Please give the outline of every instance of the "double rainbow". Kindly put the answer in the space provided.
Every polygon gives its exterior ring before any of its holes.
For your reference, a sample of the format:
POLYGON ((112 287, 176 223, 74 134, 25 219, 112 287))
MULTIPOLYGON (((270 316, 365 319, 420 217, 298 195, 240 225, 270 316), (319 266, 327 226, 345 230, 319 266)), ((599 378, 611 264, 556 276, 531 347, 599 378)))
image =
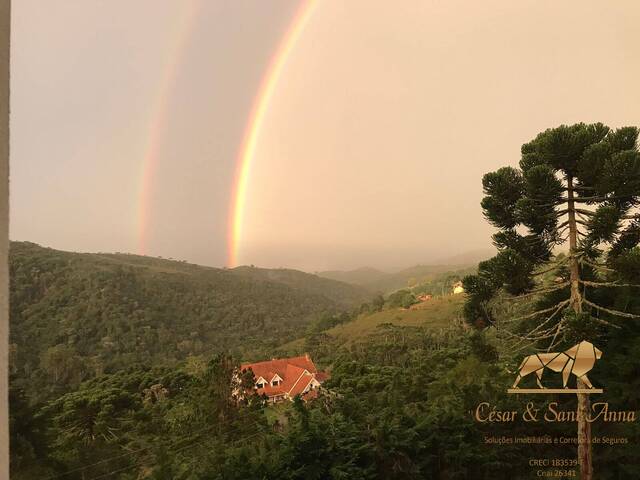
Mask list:
POLYGON ((182 11, 169 44, 170 49, 166 57, 167 61, 162 73, 157 92, 154 96, 156 100, 150 116, 152 120, 149 124, 146 137, 145 155, 142 163, 141 180, 139 184, 137 220, 138 229, 137 236, 137 253, 144 256, 147 252, 147 245, 148 229, 150 221, 150 204, 153 191, 153 183, 155 176, 161 144, 162 135, 167 124, 168 107, 170 95, 180 64, 180 59, 189 37, 199 10, 200 0, 190 0, 182 11))
MULTIPOLYGON (((302 0, 288 28, 270 61, 261 81, 248 118, 236 162, 236 168, 231 196, 228 232, 228 266, 236 266, 238 261, 239 244, 241 239, 250 169, 260 131, 270 102, 284 67, 289 57, 314 10, 318 0, 302 0)), ((138 207, 138 253, 142 255, 147 254, 147 243, 153 182, 158 160, 162 134, 167 122, 169 93, 172 87, 180 64, 179 60, 198 12, 199 0, 192 0, 184 10, 174 34, 171 51, 167 55, 168 60, 161 79, 148 130, 140 184, 138 207)))

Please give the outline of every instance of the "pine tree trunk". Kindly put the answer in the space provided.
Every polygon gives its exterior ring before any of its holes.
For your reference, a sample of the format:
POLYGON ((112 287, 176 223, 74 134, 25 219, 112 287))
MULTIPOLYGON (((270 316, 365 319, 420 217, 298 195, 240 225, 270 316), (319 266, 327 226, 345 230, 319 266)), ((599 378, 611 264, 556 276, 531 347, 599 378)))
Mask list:
MULTIPOLYGON (((577 228, 573 184, 573 179, 570 175, 567 179, 568 191, 568 211, 570 254, 570 264, 571 308, 577 313, 582 313, 582 299, 580 291, 580 273, 578 261, 576 257, 577 249, 577 228)), ((581 476, 581 480, 592 480, 593 476, 592 461, 591 432, 591 425, 587 422, 587 418, 590 408, 590 403, 589 394, 577 394, 578 406, 577 416, 578 418, 578 463, 580 467, 581 476)), ((578 378, 577 383, 577 388, 582 389, 588 386, 578 378)))
POLYGON ((577 228, 575 206, 574 198, 573 181, 573 177, 568 177, 567 181, 568 185, 568 213, 569 233, 570 255, 571 257, 569 267, 570 265, 571 307, 577 313, 581 313, 582 309, 582 302, 579 283, 580 277, 579 265, 576 257, 577 249, 577 228))
MULTIPOLYGON (((578 463, 580 467, 581 476, 581 480, 592 480, 593 476, 591 437, 591 424, 586 420, 590 409, 590 402, 588 394, 577 394, 578 400, 578 409, 577 413, 578 421, 578 463)), ((579 379, 577 381, 577 388, 587 388, 586 384, 579 379)))

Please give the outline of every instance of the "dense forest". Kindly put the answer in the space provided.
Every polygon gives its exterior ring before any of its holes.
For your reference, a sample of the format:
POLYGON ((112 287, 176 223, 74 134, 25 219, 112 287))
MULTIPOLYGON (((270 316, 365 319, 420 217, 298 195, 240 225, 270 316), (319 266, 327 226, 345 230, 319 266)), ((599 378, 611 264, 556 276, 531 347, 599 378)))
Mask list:
POLYGON ((29 243, 12 242, 10 253, 11 292, 11 368, 16 384, 25 389, 32 400, 42 400, 76 387, 84 380, 139 364, 161 366, 174 364, 189 357, 225 351, 246 359, 260 358, 271 353, 276 346, 299 337, 306 327, 322 317, 358 307, 372 295, 357 287, 294 271, 273 271, 245 268, 234 270, 215 269, 168 260, 121 254, 81 254, 58 251, 29 243))
MULTIPOLYGON (((484 443, 484 436, 557 434, 570 437, 575 435, 574 423, 533 425, 518 423, 479 424, 470 413, 482 399, 503 410, 521 409, 521 400, 503 393, 512 380, 513 357, 501 355, 493 337, 455 324, 447 328, 382 326, 362 340, 325 352, 320 361, 332 363, 332 377, 317 400, 305 404, 299 401, 271 406, 255 396, 239 404, 231 400, 230 387, 236 359, 218 354, 203 362, 185 362, 174 368, 128 368, 81 383, 79 388, 41 406, 30 405, 18 389, 12 389, 12 468, 16 479, 70 478, 87 480, 101 478, 138 479, 274 479, 331 478, 410 479, 421 478, 456 479, 532 479, 527 463, 533 447, 539 456, 575 457, 574 446, 493 445, 484 443)), ((596 384, 608 386, 605 399, 617 408, 638 409, 640 341, 628 342, 627 337, 638 339, 638 328, 629 328, 607 339, 606 352, 616 352, 604 357, 591 377, 596 384)), ((594 424, 595 433, 629 438, 630 445, 602 446, 594 452, 601 479, 637 478, 639 472, 634 454, 639 434, 637 423, 607 425, 594 424)), ((565 409, 576 408, 565 398, 565 409)))

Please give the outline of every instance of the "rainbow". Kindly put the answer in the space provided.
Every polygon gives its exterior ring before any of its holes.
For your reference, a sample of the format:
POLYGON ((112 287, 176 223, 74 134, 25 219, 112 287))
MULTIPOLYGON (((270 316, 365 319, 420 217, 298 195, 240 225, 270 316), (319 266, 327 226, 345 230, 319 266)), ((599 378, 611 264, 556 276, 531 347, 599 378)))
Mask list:
POLYGON ((317 0, 303 0, 293 18, 287 31, 284 35, 265 72, 256 95, 247 123, 237 159, 235 176, 233 185, 231 207, 229 216, 228 239, 228 266, 232 267, 237 265, 239 247, 242 231, 251 163, 255 153, 258 137, 270 102, 284 67, 298 39, 303 31, 317 4, 317 0))
POLYGON ((162 139, 162 134, 167 123, 168 102, 171 97, 170 92, 173 86, 180 63, 181 55, 186 45, 200 6, 200 0, 190 0, 183 8, 170 42, 170 48, 166 56, 167 60, 162 73, 157 92, 154 96, 155 100, 150 116, 152 120, 148 127, 139 184, 137 219, 138 230, 137 235, 137 253, 144 256, 147 252, 148 227, 150 222, 150 204, 153 191, 152 186, 155 175, 162 139))

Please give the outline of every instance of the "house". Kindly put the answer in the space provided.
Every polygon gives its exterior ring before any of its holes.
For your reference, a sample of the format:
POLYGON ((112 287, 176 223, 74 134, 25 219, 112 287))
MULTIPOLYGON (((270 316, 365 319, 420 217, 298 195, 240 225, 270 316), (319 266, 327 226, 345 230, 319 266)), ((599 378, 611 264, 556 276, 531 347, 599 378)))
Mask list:
POLYGON ((426 308, 428 303, 432 300, 433 296, 430 294, 422 294, 415 297, 418 302, 410 306, 411 311, 412 310, 417 310, 426 308))
POLYGON ((453 284, 453 294, 460 294, 465 292, 462 281, 458 281, 453 284))
POLYGON ((292 400, 299 394, 305 401, 318 395, 316 389, 329 377, 328 373, 318 371, 309 354, 302 356, 251 363, 241 364, 241 372, 252 370, 255 380, 255 390, 259 395, 265 394, 270 402, 276 402, 284 400, 292 400))

